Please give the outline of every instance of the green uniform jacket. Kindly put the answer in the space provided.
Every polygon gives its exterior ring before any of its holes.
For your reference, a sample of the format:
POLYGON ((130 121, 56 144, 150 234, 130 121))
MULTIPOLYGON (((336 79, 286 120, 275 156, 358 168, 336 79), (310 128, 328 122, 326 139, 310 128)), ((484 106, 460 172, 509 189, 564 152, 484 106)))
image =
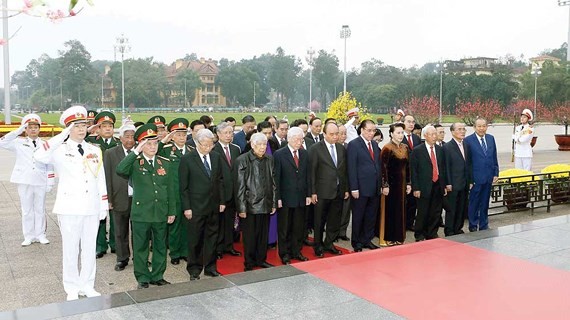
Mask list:
POLYGON ((120 140, 118 138, 112 137, 110 139, 109 143, 107 144, 101 136, 97 136, 94 138, 88 138, 90 139, 86 141, 88 142, 97 145, 101 148, 103 155, 106 150, 107 150, 120 144, 120 140))
MULTIPOLYGON (((176 145, 172 143, 166 144, 159 143, 158 154, 170 160, 171 167, 171 171, 175 172, 174 177, 174 183, 176 189, 179 185, 179 176, 178 172, 179 170, 180 160, 183 155, 176 145)), ((181 198, 179 193, 177 192, 175 197, 176 201, 176 212, 181 213, 182 211, 181 198)), ((192 149, 185 145, 186 151, 184 152, 188 153, 192 151, 192 149)))
POLYGON ((116 171, 118 175, 128 178, 132 181, 133 191, 133 195, 131 213, 131 220, 137 222, 147 222, 154 223, 167 221, 168 216, 172 215, 176 215, 176 197, 179 195, 178 190, 174 183, 174 179, 177 174, 172 168, 169 160, 160 156, 155 156, 155 161, 154 168, 146 161, 142 154, 136 155, 133 151, 119 163, 116 171))

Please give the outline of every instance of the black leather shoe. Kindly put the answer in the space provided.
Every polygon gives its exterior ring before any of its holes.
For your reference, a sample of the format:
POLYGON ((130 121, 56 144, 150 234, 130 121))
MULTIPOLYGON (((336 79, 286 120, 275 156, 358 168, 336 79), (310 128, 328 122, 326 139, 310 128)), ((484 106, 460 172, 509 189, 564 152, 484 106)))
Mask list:
POLYGON ((261 263, 258 266, 262 268, 270 268, 275 266, 265 261, 261 263))
POLYGON ((362 248, 358 247, 359 248, 355 248, 354 251, 355 252, 362 252, 362 248))
POLYGON ((103 257, 106 253, 104 252, 99 252, 97 253, 96 254, 96 259, 99 259, 103 257))
POLYGON ((324 256, 323 250, 315 250, 315 256, 319 258, 323 258, 324 256))
POLYGON ((369 243, 364 246, 364 247, 369 249, 372 250, 374 250, 380 248, 371 242, 369 242, 369 243))
POLYGON ((149 283, 145 282, 139 282, 137 288, 138 289, 142 289, 149 288, 149 283))
POLYGON ((128 264, 128 262, 126 261, 119 261, 121 262, 117 262, 114 269, 116 270, 114 271, 121 271, 125 269, 125 268, 128 264))
POLYGON ((462 234, 466 233, 462 230, 460 230, 455 233, 456 234, 462 234))
POLYGON ((291 258, 293 259, 301 261, 307 261, 310 259, 305 256, 301 254, 298 255, 291 258))
POLYGON ((198 275, 190 275, 190 281, 199 280, 200 278, 200 276, 198 275))
POLYGON ((226 253, 230 254, 232 256, 240 256, 242 255, 241 252, 238 251, 234 249, 232 249, 226 252, 226 253))
POLYGON ((252 267, 248 266, 250 267, 245 267, 244 270, 244 272, 252 271, 253 269, 253 267, 252 267))
POLYGON ((289 265, 291 262, 291 260, 289 256, 286 256, 281 259, 283 265, 289 265))
POLYGON ((204 275, 211 277, 218 277, 223 275, 216 270, 212 270, 214 271, 204 271, 204 275))
POLYGON ((160 286, 167 285, 171 283, 163 279, 160 280, 156 281, 151 281, 150 284, 160 286))
POLYGON ((342 255, 342 252, 333 246, 333 247, 326 249, 324 250, 327 252, 331 253, 335 255, 342 255))
POLYGON ((111 253, 116 253, 116 250, 115 249, 111 249, 111 253))
POLYGON ((180 258, 172 258, 171 260, 171 264, 175 265, 179 265, 180 263, 180 258))
POLYGON ((350 241, 350 238, 345 235, 346 236, 340 236, 336 239, 338 239, 345 241, 350 241))
POLYGON ((477 227, 473 228, 469 228, 470 233, 471 232, 475 232, 478 231, 477 227))
POLYGON ((303 244, 307 246, 312 246, 310 247, 314 246, 314 242, 307 240, 309 239, 304 239, 303 242, 303 244))

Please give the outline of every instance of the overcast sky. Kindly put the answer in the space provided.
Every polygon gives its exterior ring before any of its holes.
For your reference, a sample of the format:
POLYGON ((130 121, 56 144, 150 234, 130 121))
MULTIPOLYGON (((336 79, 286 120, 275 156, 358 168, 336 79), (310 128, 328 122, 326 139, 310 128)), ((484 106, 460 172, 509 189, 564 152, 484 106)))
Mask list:
MULTIPOLYGON (((29 61, 45 53, 55 58, 66 40, 77 39, 85 45, 94 60, 103 59, 114 60, 113 46, 119 34, 124 33, 130 40, 132 51, 127 57, 152 57, 168 64, 188 53, 196 52, 199 57, 236 60, 275 51, 278 46, 283 47, 286 53, 305 58, 307 49, 335 51, 342 65, 344 44, 339 35, 342 24, 349 24, 352 34, 347 43, 347 68, 359 67, 362 62, 375 58, 394 66, 409 67, 439 60, 481 56, 498 57, 508 53, 529 58, 548 48, 558 48, 568 38, 569 7, 559 7, 556 0, 331 0, 244 1, 226 0, 193 1, 171 0, 152 1, 144 0, 93 0, 96 5, 87 7, 77 16, 55 24, 43 19, 24 16, 10 19, 10 34, 22 26, 18 34, 12 39, 10 48, 11 72, 24 69, 29 61)), ((20 6, 21 0, 9 0, 9 6, 20 6)))

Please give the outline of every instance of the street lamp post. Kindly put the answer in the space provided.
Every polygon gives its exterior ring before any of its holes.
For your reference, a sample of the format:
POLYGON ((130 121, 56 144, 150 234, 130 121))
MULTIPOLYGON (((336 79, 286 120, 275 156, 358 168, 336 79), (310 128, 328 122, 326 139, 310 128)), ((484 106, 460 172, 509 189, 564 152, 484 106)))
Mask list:
POLYGON ((343 94, 347 93, 346 92, 346 61, 347 63, 346 46, 347 40, 351 35, 351 31, 348 25, 343 25, 341 30, 340 33, 340 38, 345 40, 344 41, 344 75, 343 94))
POLYGON ((532 68, 531 73, 532 77, 533 75, 535 79, 534 84, 534 117, 536 120, 537 116, 537 82, 538 78, 541 74, 541 70, 539 66, 538 65, 534 65, 532 68))
POLYGON ((439 63, 437 64, 436 65, 436 70, 434 70, 435 73, 439 72, 440 74, 440 80, 439 105, 439 122, 441 125, 442 121, 442 115, 443 89, 443 73, 446 68, 447 68, 447 64, 443 63, 439 63))
POLYGON ((311 47, 307 50, 308 57, 307 62, 309 66, 310 75, 309 88, 309 105, 308 107, 310 112, 312 101, 312 80, 313 60, 313 55, 315 54, 315 50, 311 47))
MULTIPOLYGON (((568 30, 567 50, 567 62, 570 62, 570 22, 569 20, 568 30)), ((570 8, 570 0, 558 0, 558 5, 561 6, 569 6, 569 10, 570 8)), ((570 19, 570 13, 569 15, 569 19, 570 19)))
POLYGON ((124 121, 125 117, 125 96, 124 73, 124 54, 129 52, 131 48, 129 42, 128 38, 126 38, 124 34, 121 34, 120 36, 116 38, 115 51, 117 51, 121 53, 121 76, 122 98, 122 121, 124 121))

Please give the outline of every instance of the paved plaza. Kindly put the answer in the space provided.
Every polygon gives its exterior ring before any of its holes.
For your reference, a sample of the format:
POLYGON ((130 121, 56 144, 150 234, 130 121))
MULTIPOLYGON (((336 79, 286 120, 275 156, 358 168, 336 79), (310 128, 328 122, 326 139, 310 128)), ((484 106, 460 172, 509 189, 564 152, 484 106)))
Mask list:
MULTIPOLYGON (((8 182, 14 161, 14 155, 0 149, 0 271, 1 284, 0 297, 0 319, 48 319, 62 317, 66 319, 148 319, 220 318, 227 319, 250 318, 254 319, 293 318, 341 319, 352 317, 371 319, 391 319, 404 318, 403 314, 369 301, 359 296, 292 265, 214 278, 203 277, 200 281, 189 282, 184 263, 175 267, 169 263, 164 277, 174 285, 137 291, 131 263, 123 272, 114 272, 115 256, 110 253, 97 261, 96 289, 102 293, 102 297, 66 302, 61 279, 62 266, 61 240, 56 217, 51 211, 55 199, 55 190, 48 195, 47 200, 49 245, 34 244, 28 247, 21 247, 22 238, 19 200, 15 185, 8 182)), ((570 205, 553 206, 549 214, 544 208, 490 216, 491 230, 451 237, 446 239, 560 270, 570 271, 570 205)), ((541 168, 554 163, 570 163, 570 152, 565 153, 556 150, 553 133, 563 133, 561 126, 545 126, 538 129, 539 140, 535 148, 534 171, 539 172, 541 168)), ((501 170, 514 167, 510 160, 510 135, 513 127, 497 125, 490 128, 489 133, 496 135, 501 170)), ((350 242, 339 242, 339 246, 350 249, 350 242)), ((408 233, 407 242, 413 239, 413 235, 408 233)), ((448 130, 447 140, 451 138, 448 130)))

